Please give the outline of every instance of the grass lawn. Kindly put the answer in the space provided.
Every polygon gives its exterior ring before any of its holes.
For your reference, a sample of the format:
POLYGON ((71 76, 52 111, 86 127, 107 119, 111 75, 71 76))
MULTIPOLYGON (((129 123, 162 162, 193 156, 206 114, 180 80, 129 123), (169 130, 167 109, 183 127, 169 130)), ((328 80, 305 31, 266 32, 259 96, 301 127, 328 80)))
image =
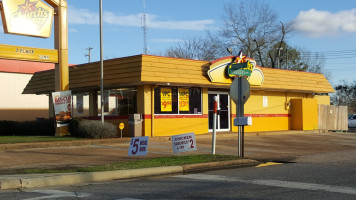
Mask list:
POLYGON ((77 140, 83 139, 84 138, 67 137, 63 137, 45 136, 0 136, 0 144, 8 144, 21 143, 40 142, 60 141, 64 141, 77 140))
POLYGON ((105 165, 99 166, 87 167, 75 169, 58 170, 38 169, 27 169, 17 173, 59 173, 82 172, 90 172, 109 171, 118 170, 133 169, 154 167, 171 166, 200 163, 213 162, 221 161, 234 160, 240 159, 239 157, 230 155, 211 155, 205 154, 207 155, 199 155, 177 156, 161 157, 155 158, 151 158, 133 161, 123 162, 117 162, 105 165))

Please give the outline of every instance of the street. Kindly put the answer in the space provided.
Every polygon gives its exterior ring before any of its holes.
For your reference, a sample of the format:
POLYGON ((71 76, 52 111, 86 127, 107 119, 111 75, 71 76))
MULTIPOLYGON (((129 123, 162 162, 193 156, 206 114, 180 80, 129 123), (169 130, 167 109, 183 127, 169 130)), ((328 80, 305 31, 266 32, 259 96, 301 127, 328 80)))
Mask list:
POLYGON ((103 183, 98 183, 81 186, 66 186, 17 190, 1 191, 0 196, 1 199, 36 200, 45 199, 63 199, 67 200, 76 199, 101 199, 105 200, 134 199, 356 199, 356 151, 352 150, 338 151, 318 153, 299 157, 292 162, 283 164, 271 163, 266 166, 221 170, 192 174, 178 174, 160 177, 149 177, 136 179, 112 181, 103 183))

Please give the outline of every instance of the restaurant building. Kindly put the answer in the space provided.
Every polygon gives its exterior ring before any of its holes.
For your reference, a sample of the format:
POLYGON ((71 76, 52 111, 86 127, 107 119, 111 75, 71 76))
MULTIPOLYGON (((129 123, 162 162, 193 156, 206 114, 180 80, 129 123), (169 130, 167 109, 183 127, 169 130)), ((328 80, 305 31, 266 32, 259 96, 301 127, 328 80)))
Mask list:
POLYGON ((45 70, 54 69, 54 64, 49 63, 45 63, 24 61, 14 60, 0 59, 0 92, 1 96, 0 105, 0 120, 23 121, 28 121, 35 120, 37 116, 37 118, 48 118, 48 98, 44 95, 35 95, 37 94, 23 95, 21 94, 24 88, 28 83, 32 76, 36 72, 45 70))
MULTIPOLYGON (((128 119, 130 114, 138 114, 142 120, 142 136, 167 136, 191 132, 198 134, 207 133, 212 130, 213 118, 214 97, 217 97, 218 104, 217 131, 237 131, 237 127, 233 126, 233 120, 236 116, 236 107, 234 102, 230 99, 229 90, 232 79, 225 76, 224 69, 233 57, 226 57, 213 62, 193 60, 147 55, 138 55, 104 61, 104 93, 100 94, 100 62, 88 63, 69 67, 69 82, 73 97, 73 106, 72 113, 73 117, 85 117, 91 119, 99 119, 100 105, 97 101, 104 95, 104 108, 105 120, 117 125, 121 122, 125 122, 124 136, 128 136, 128 119)), ((259 73, 255 76, 251 76, 250 80, 251 86, 250 97, 245 105, 245 116, 252 116, 253 125, 244 127, 247 132, 298 130, 318 130, 318 104, 330 104, 328 93, 333 93, 334 89, 322 74, 267 68, 256 66, 259 73)), ((50 95, 54 90, 54 70, 35 72, 24 89, 22 94, 50 95)), ((49 115, 53 117, 53 105, 49 105, 49 115)))

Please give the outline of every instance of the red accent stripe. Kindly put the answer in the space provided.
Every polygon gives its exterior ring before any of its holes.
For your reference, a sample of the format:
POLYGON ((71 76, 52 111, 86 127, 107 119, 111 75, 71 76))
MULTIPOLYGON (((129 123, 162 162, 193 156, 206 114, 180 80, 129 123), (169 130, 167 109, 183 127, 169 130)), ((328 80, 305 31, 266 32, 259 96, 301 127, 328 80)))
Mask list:
MULTIPOLYGON (((180 118, 178 119, 187 118, 208 118, 208 114, 204 114, 200 115, 155 115, 154 118, 157 119, 176 119, 180 118)), ((143 119, 151 119, 151 114, 144 114, 146 115, 142 115, 143 119)))
MULTIPOLYGON (((129 117, 129 115, 125 115, 123 116, 104 116, 104 119, 108 120, 121 119, 126 119, 126 121, 129 117)), ((81 118, 92 120, 99 120, 102 118, 99 116, 90 116, 88 117, 83 117, 81 118)))
MULTIPOLYGON (((255 117, 291 117, 291 114, 246 114, 243 116, 248 117, 248 116, 255 117)), ((236 114, 232 114, 231 116, 232 118, 236 117, 236 114)))

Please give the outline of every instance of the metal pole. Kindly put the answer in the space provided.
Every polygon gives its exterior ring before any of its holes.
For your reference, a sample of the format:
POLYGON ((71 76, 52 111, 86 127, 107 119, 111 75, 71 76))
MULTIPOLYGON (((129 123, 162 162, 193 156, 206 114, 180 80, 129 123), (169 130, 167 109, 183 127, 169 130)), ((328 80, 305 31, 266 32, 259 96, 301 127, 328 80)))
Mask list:
MULTIPOLYGON (((238 79, 238 86, 239 84, 238 91, 238 98, 237 117, 244 117, 244 105, 242 101, 242 78, 244 77, 237 77, 238 79)), ((244 144, 243 142, 244 136, 243 138, 244 132, 244 127, 242 126, 238 126, 238 156, 242 158, 243 158, 243 148, 244 144)))
POLYGON ((103 76, 103 33, 102 16, 102 0, 99 0, 100 16, 100 63, 101 81, 101 122, 104 123, 104 93, 103 78, 104 74, 103 76))
POLYGON ((216 121, 217 117, 217 96, 214 96, 214 107, 213 122, 213 127, 212 142, 212 154, 215 155, 216 141, 216 123, 217 119, 216 121))

